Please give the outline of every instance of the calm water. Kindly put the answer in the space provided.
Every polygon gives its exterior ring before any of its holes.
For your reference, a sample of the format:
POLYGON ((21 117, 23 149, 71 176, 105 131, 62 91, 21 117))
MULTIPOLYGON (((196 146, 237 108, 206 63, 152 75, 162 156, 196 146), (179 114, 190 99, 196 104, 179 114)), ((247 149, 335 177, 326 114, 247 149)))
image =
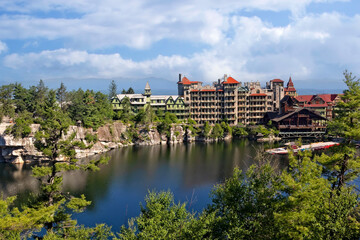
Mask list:
MULTIPOLYGON (((215 184, 223 182, 225 178, 231 177, 234 167, 246 170, 252 163, 256 152, 262 145, 246 140, 232 140, 234 141, 204 144, 200 143, 192 144, 180 144, 169 146, 144 146, 120 148, 107 153, 111 158, 108 165, 102 166, 100 171, 94 173, 75 171, 67 174, 64 178, 64 190, 71 192, 76 195, 83 194, 93 203, 84 213, 74 215, 80 224, 93 226, 97 223, 106 223, 113 226, 113 230, 118 231, 120 226, 130 218, 138 215, 140 210, 139 203, 143 202, 148 190, 171 190, 174 194, 176 201, 187 201, 189 209, 200 212, 210 202, 209 195, 211 190, 215 184)), ((37 192, 37 180, 31 177, 31 165, 16 166, 5 164, 0 164, 0 191, 6 196, 18 194, 21 200, 28 192, 37 192)), ((276 159, 281 167, 287 164, 285 159, 276 159)))

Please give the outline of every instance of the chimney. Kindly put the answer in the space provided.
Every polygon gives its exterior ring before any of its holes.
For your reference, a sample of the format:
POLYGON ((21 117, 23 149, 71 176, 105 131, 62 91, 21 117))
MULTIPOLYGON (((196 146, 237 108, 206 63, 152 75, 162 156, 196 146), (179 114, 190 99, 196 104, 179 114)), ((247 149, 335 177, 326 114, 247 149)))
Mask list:
POLYGON ((182 75, 183 74, 179 73, 179 82, 183 81, 182 80, 182 75))
POLYGON ((224 74, 224 81, 228 80, 227 79, 227 74, 224 74))
POLYGON ((220 79, 218 79, 218 83, 220 86, 220 79))

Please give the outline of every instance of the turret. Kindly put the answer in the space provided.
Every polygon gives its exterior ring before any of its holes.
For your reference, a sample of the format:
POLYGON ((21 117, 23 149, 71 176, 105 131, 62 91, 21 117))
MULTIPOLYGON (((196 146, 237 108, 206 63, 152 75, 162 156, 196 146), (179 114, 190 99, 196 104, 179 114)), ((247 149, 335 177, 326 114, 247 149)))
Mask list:
POLYGON ((152 93, 151 94, 151 89, 149 83, 147 82, 145 87, 145 91, 143 95, 147 97, 150 97, 152 93))

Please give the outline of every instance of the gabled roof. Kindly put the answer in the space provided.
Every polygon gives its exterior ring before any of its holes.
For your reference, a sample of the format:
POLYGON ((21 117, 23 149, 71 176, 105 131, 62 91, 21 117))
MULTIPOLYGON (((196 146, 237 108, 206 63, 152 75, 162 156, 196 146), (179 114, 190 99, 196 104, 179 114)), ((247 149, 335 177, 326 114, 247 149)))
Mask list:
POLYGON ((286 95, 280 100, 280 104, 281 103, 287 102, 292 104, 295 103, 296 100, 288 95, 286 95))
POLYGON ((240 87, 239 86, 238 91, 243 92, 248 92, 249 90, 250 89, 246 86, 244 87, 240 87))
POLYGON ((296 92, 296 89, 293 87, 287 87, 289 88, 284 88, 284 91, 287 92, 296 92))
POLYGON ((297 95, 299 96, 295 97, 296 100, 300 102, 309 102, 313 99, 314 95, 297 95))
POLYGON ((294 88, 294 85, 292 81, 291 77, 290 77, 288 82, 287 85, 288 90, 290 88, 294 88))
POLYGON ((229 77, 225 80, 227 81, 223 81, 222 84, 238 84, 239 82, 233 78, 231 77, 229 77))
POLYGON ((296 110, 289 113, 284 114, 272 119, 270 119, 274 122, 278 122, 289 117, 290 117, 295 114, 302 112, 307 112, 315 117, 317 117, 318 120, 328 120, 322 116, 318 113, 313 111, 306 108, 297 108, 296 110))
POLYGON ((322 103, 324 104, 304 104, 304 107, 311 108, 322 107, 326 107, 330 106, 326 103, 322 103))
POLYGON ((332 96, 337 94, 320 94, 318 95, 322 100, 323 98, 324 102, 329 103, 327 102, 331 102, 337 97, 332 96))
POLYGON ((189 85, 194 84, 201 83, 203 82, 197 81, 191 81, 187 78, 185 77, 184 76, 180 82, 178 82, 178 84, 189 85))
POLYGON ((270 80, 270 82, 281 83, 285 82, 284 81, 280 79, 272 79, 274 80, 270 80))
POLYGON ((120 101, 120 102, 126 97, 130 98, 128 99, 136 98, 140 98, 144 99, 145 97, 144 95, 140 94, 118 94, 117 97, 120 101))

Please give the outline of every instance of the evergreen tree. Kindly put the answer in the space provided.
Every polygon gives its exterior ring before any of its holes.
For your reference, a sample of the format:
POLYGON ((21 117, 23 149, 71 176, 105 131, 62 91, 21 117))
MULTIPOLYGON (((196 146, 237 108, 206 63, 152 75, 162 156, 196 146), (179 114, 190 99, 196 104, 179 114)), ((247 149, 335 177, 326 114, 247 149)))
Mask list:
POLYGON ((109 86, 109 98, 110 100, 115 97, 117 96, 117 86, 114 80, 112 80, 109 86))
POLYGON ((134 94, 135 93, 133 89, 133 88, 130 87, 126 92, 128 94, 134 94))
POLYGON ((56 94, 56 98, 58 101, 60 105, 60 107, 63 111, 64 109, 64 102, 66 101, 67 97, 67 93, 65 85, 61 81, 60 87, 57 89, 56 94))
POLYGON ((14 85, 12 84, 8 84, 10 85, 5 85, 1 86, 0 91, 0 123, 1 121, 3 116, 15 117, 15 108, 13 104, 13 97, 14 85))
POLYGON ((331 135, 340 137, 344 140, 339 146, 332 149, 332 154, 328 155, 324 154, 316 159, 325 167, 327 176, 332 182, 333 188, 337 188, 339 191, 343 187, 345 183, 350 181, 359 176, 360 170, 360 163, 359 154, 355 147, 355 141, 360 141, 360 80, 345 70, 344 75, 344 81, 348 88, 341 97, 342 101, 338 103, 334 111, 335 115, 334 119, 328 124, 329 131, 331 135))

